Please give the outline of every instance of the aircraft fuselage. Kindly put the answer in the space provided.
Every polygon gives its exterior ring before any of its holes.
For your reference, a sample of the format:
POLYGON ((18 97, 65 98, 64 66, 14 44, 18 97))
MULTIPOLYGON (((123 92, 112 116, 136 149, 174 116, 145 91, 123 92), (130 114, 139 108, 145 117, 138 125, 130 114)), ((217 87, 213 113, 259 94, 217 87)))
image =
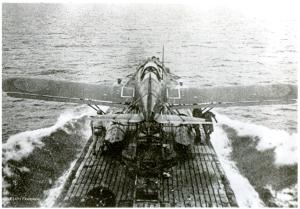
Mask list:
POLYGON ((154 114, 156 112, 156 108, 160 105, 160 103, 164 102, 164 98, 166 86, 166 79, 167 75, 162 65, 157 58, 153 58, 146 61, 144 65, 140 66, 136 74, 136 87, 138 95, 140 105, 145 121, 150 122, 153 120, 154 114))

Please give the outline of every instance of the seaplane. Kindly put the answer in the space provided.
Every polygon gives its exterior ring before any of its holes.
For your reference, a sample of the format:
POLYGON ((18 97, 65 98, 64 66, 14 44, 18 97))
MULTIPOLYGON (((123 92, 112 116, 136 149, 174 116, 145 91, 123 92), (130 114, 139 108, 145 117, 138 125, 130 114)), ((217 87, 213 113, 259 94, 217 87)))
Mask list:
POLYGON ((144 124, 147 129, 148 135, 152 127, 158 124, 180 126, 196 124, 211 124, 202 118, 198 118, 191 116, 182 115, 176 110, 183 109, 208 108, 219 107, 242 106, 295 103, 297 98, 297 85, 280 84, 261 86, 243 86, 208 88, 189 88, 183 87, 183 83, 178 81, 179 77, 171 73, 169 69, 164 66, 164 61, 160 62, 158 58, 154 57, 147 59, 144 63, 137 67, 137 71, 127 76, 127 81, 123 84, 122 79, 118 79, 115 85, 107 85, 80 83, 32 78, 10 78, 3 81, 3 90, 7 95, 12 97, 62 102, 85 104, 89 105, 97 111, 99 115, 97 121, 109 121, 124 125, 131 124, 144 124), (98 105, 122 108, 122 113, 105 115, 98 105))
POLYGON ((4 80, 2 86, 3 90, 9 96, 19 98, 83 104, 87 104, 97 112, 97 117, 94 117, 91 125, 94 135, 100 134, 99 131, 106 132, 107 136, 103 144, 112 144, 123 141, 126 134, 126 130, 139 129, 140 133, 146 138, 158 138, 162 136, 158 133, 164 131, 173 132, 174 140, 183 146, 187 146, 193 143, 200 133, 197 130, 201 124, 204 128, 206 135, 211 133, 213 123, 211 119, 214 114, 211 114, 210 110, 215 107, 243 106, 296 103, 297 99, 297 86, 288 84, 279 84, 260 86, 242 86, 207 88, 192 88, 184 87, 182 82, 179 81, 180 77, 170 72, 169 68, 164 66, 164 55, 161 62, 157 57, 150 57, 143 63, 138 66, 136 72, 127 76, 124 83, 120 77, 114 85, 91 84, 52 80, 33 78, 11 78, 4 80), (112 107, 115 111, 108 111, 109 113, 102 111, 99 105, 112 107), (102 125, 106 122, 107 126, 102 125))
POLYGON ((124 79, 118 79, 113 85, 93 84, 34 78, 16 77, 3 80, 2 90, 9 96, 19 98, 71 103, 86 104, 98 113, 91 117, 92 145, 95 155, 99 151, 120 157, 121 161, 127 166, 129 171, 139 176, 152 176, 159 175, 174 164, 193 144, 209 143, 209 136, 213 130, 213 121, 214 115, 210 110, 215 107, 246 106, 295 103, 297 99, 297 86, 288 84, 219 87, 203 88, 189 88, 180 81, 180 77, 172 73, 164 64, 164 58, 150 57, 138 66, 135 72, 129 75, 124 79), (101 106, 110 106, 107 111, 102 111, 101 106))
POLYGON ((93 118, 92 130, 96 135, 100 133, 98 129, 103 130, 103 121, 110 124, 105 142, 111 144, 122 141, 126 133, 126 127, 135 128, 139 128, 146 138, 153 138, 159 131, 166 130, 176 132, 174 139, 177 143, 187 146, 193 143, 193 128, 198 134, 197 127, 202 124, 205 128, 207 134, 213 125, 211 118, 214 114, 208 114, 212 108, 216 107, 243 106, 296 103, 297 97, 297 85, 279 84, 260 86, 242 86, 226 87, 204 88, 192 88, 184 87, 182 82, 178 81, 180 77, 170 72, 169 68, 165 67, 163 57, 161 62, 158 57, 151 57, 137 67, 137 71, 127 76, 125 82, 120 79, 113 85, 90 84, 33 78, 11 78, 4 80, 2 86, 3 90, 7 95, 12 97, 61 102, 87 104, 97 112, 97 117, 93 118), (107 114, 99 108, 99 105, 113 107, 116 112, 107 114), (183 110, 191 110, 192 108, 193 113, 183 110))

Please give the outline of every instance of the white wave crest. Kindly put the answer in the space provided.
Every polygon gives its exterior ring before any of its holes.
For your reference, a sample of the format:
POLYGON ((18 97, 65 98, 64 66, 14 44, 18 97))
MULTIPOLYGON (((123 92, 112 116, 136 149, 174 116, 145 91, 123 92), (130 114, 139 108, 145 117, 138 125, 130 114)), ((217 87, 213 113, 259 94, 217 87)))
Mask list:
MULTIPOLYGON (((68 134, 68 128, 64 126, 69 122, 73 120, 79 119, 85 116, 91 116, 96 115, 95 111, 85 106, 81 106, 72 110, 68 110, 61 114, 54 125, 50 127, 29 131, 22 132, 11 136, 8 138, 7 142, 2 145, 2 162, 3 166, 2 171, 2 183, 3 181, 2 187, 3 197, 7 197, 8 193, 6 188, 10 186, 4 179, 4 176, 11 176, 14 174, 10 167, 8 166, 7 161, 12 160, 18 161, 28 156, 32 153, 34 149, 39 148, 43 148, 44 144, 41 140, 42 138, 50 135, 59 129, 64 129, 68 134)), ((83 129, 84 131, 81 130, 81 134, 84 139, 88 139, 91 134, 91 130, 88 123, 86 123, 83 129)), ((26 167, 22 167, 17 169, 22 172, 27 172, 29 171, 26 167)), ((8 200, 2 202, 3 207, 8 204, 8 200)), ((99 107, 102 109, 108 109, 105 107, 99 107)))
POLYGON ((271 185, 266 186, 267 190, 268 188, 274 198, 274 203, 280 207, 284 207, 286 208, 290 207, 297 208, 298 206, 297 195, 298 187, 296 183, 295 185, 289 188, 285 188, 279 191, 274 190, 271 185))
POLYGON ((53 126, 30 131, 23 132, 13 135, 8 138, 7 142, 2 145, 3 157, 3 161, 4 165, 8 160, 14 160, 18 161, 27 156, 37 147, 41 148, 45 144, 40 140, 44 137, 48 136, 54 132, 61 128, 68 122, 74 119, 78 119, 86 115, 91 115, 95 114, 93 110, 85 108, 81 110, 70 110, 65 112, 60 115, 57 121, 53 126))
POLYGON ((282 165, 289 165, 296 164, 298 161, 297 144, 298 134, 296 133, 291 134, 286 131, 273 129, 261 125, 257 125, 236 120, 233 120, 224 115, 218 114, 218 120, 220 124, 223 124, 234 128, 239 136, 254 136, 253 140, 258 138, 258 143, 256 147, 257 150, 262 151, 269 149, 274 149, 275 155, 275 164, 279 166, 282 165))
POLYGON ((264 207, 263 203, 260 199, 258 194, 252 186, 248 180, 248 179, 241 175, 239 171, 234 162, 230 160, 230 154, 232 150, 229 139, 227 138, 226 134, 222 128, 218 125, 217 125, 214 132, 211 135, 211 141, 216 152, 218 156, 222 166, 233 190, 237 200, 239 207, 264 207))

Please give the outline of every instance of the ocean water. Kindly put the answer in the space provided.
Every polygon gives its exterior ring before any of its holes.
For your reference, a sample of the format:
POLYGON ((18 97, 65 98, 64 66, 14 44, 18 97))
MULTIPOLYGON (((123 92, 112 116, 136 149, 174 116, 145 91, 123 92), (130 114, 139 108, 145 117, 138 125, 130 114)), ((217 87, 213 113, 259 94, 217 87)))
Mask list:
MULTIPOLYGON (((180 76, 184 85, 202 87, 274 84, 276 83, 297 84, 297 74, 296 21, 293 17, 258 16, 221 6, 208 9, 185 5, 146 5, 132 4, 108 5, 104 4, 90 5, 38 4, 3 4, 2 13, 2 78, 21 76, 93 83, 111 83, 135 71, 139 63, 148 57, 162 55, 162 46, 165 46, 165 64, 174 73, 180 76)), ((60 103, 11 98, 2 93, 2 124, 3 206, 46 206, 51 207, 66 178, 67 174, 90 135, 89 116, 95 114, 89 107, 60 103)), ((252 207, 259 206, 297 207, 297 104, 263 106, 219 108, 214 109, 218 119, 212 141, 238 200, 240 206, 252 207)))

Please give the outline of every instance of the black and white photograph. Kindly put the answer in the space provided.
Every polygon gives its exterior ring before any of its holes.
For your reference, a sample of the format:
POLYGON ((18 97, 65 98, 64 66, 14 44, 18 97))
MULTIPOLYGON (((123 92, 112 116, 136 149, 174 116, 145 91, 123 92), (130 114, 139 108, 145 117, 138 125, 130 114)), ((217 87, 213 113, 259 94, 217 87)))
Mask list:
POLYGON ((206 208, 210 207, 273 208, 298 208, 298 122, 297 117, 299 42, 299 4, 295 1, 244 0, 180 1, 59 1, 2 1, 2 118, 2 207, 52 208, 115 207, 137 208, 144 207, 187 207, 206 208))

